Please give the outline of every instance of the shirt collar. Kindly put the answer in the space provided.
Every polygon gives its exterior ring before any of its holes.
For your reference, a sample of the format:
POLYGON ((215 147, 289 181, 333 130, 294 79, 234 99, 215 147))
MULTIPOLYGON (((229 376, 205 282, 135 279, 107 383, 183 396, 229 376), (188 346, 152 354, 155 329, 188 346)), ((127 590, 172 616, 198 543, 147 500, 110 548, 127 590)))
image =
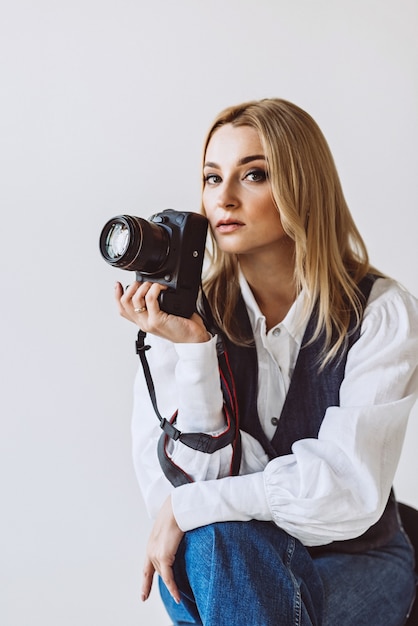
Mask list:
MULTIPOLYGON (((285 317, 275 328, 285 329, 287 332, 300 347, 308 320, 304 318, 304 302, 305 298, 303 289, 298 295, 285 317)), ((243 299, 247 309, 253 333, 265 333, 266 323, 265 317, 262 313, 258 305, 251 289, 240 268, 239 270, 239 283, 243 299)))

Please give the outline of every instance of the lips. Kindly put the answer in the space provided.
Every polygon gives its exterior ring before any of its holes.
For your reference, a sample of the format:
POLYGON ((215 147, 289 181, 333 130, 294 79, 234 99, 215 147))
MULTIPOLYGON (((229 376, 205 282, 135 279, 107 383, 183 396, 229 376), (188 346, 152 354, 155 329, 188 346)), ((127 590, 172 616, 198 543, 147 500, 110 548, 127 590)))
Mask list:
POLYGON ((216 225, 216 228, 218 232, 225 233, 230 233, 234 232, 244 226, 244 223, 239 221, 240 220, 232 220, 228 219, 230 220, 219 220, 216 225))

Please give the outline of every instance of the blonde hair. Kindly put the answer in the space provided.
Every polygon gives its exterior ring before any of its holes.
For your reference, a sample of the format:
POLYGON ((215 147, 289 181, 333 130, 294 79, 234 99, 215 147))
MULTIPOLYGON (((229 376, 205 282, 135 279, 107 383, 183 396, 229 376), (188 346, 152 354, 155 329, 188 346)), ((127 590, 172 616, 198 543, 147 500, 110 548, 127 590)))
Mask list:
MULTIPOLYGON (((302 288, 307 296, 306 317, 310 314, 317 303, 318 316, 314 339, 325 330, 324 352, 321 356, 323 365, 335 356, 346 339, 352 311, 360 324, 362 304, 357 284, 371 269, 365 245, 349 211, 330 149, 316 122, 303 110, 290 102, 279 99, 263 99, 230 107, 222 111, 213 122, 204 144, 204 156, 211 138, 218 128, 226 124, 252 127, 258 132, 266 157, 272 192, 285 232, 294 241, 295 251, 294 277, 298 293, 302 288)), ((212 236, 211 264, 204 281, 204 289, 218 325, 232 341, 241 344, 249 341, 241 333, 234 320, 234 311, 239 294, 237 257, 220 251, 212 236)))

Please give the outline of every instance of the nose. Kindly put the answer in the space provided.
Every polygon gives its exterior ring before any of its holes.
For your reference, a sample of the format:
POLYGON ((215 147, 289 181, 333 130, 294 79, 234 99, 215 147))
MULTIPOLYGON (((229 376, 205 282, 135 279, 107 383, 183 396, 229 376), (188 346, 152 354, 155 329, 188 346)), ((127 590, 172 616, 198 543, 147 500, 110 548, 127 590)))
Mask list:
POLYGON ((232 209, 236 208, 239 204, 239 195, 235 185, 232 181, 224 180, 222 184, 219 188, 219 193, 217 201, 219 208, 232 209))

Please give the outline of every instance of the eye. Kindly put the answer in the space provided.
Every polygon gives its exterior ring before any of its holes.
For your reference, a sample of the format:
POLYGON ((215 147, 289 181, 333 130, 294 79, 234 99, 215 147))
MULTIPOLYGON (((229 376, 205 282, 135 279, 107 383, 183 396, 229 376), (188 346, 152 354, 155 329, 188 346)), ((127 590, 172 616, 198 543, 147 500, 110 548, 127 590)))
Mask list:
POLYGON ((208 174, 204 176, 204 183, 207 184, 212 185, 220 183, 222 179, 221 178, 219 175, 215 174, 211 173, 213 174, 208 174))
POLYGON ((252 182, 264 182, 268 177, 266 172, 262 169, 256 168, 258 169, 253 169, 246 174, 244 178, 249 181, 252 182))

